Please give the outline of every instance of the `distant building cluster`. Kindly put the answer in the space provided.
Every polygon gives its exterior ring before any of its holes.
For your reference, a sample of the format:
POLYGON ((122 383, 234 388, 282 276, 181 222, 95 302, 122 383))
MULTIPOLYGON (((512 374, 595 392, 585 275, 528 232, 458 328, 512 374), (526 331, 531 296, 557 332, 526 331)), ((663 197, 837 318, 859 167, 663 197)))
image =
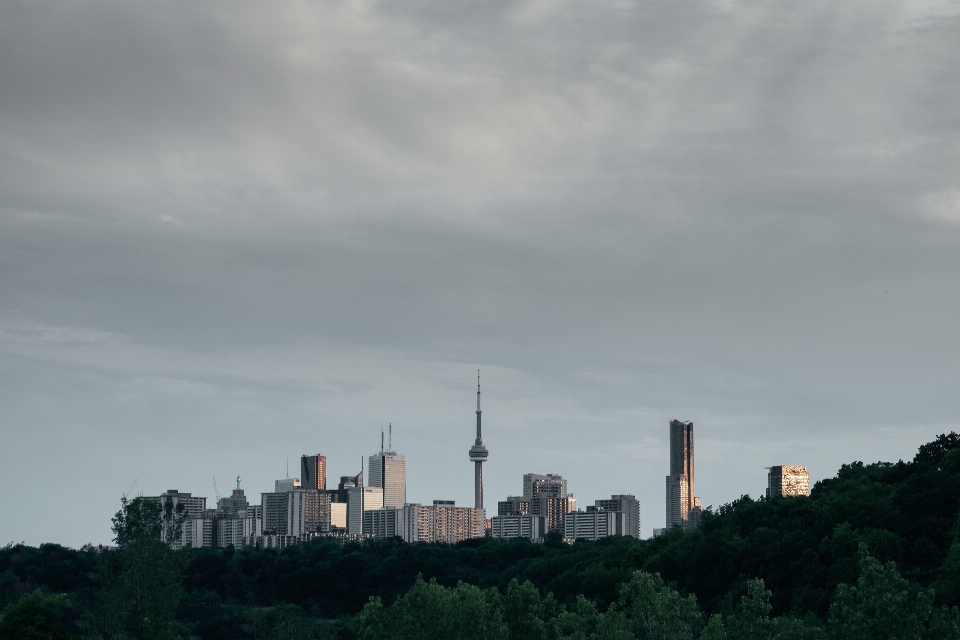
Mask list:
MULTIPOLYGON (((281 548, 322 536, 348 540, 400 538, 408 542, 435 542, 454 543, 473 538, 524 538, 542 542, 551 533, 571 542, 578 539, 595 540, 609 536, 640 537, 640 504, 633 494, 614 494, 579 511, 565 479, 557 473, 522 475, 522 493, 498 502, 496 515, 487 520, 483 502, 483 464, 490 456, 481 436, 480 386, 478 377, 475 441, 469 451, 469 459, 474 465, 474 507, 459 507, 451 500, 435 500, 429 505, 406 502, 406 457, 392 449, 392 424, 386 447, 381 433, 380 452, 368 457, 366 485, 363 474, 341 476, 336 488, 327 488, 327 459, 321 454, 301 456, 300 477, 277 479, 272 492, 261 493, 259 504, 249 504, 238 478, 230 497, 217 497, 216 508, 207 509, 206 498, 174 490, 144 499, 184 507, 185 519, 178 539, 165 541, 173 547, 244 547, 281 548)), ((674 526, 689 530, 698 526, 701 513, 700 499, 695 493, 693 422, 669 421, 669 473, 666 477, 666 528, 653 530, 656 537, 674 526)), ((805 466, 775 466, 769 468, 766 496, 809 496, 809 480, 805 466)))

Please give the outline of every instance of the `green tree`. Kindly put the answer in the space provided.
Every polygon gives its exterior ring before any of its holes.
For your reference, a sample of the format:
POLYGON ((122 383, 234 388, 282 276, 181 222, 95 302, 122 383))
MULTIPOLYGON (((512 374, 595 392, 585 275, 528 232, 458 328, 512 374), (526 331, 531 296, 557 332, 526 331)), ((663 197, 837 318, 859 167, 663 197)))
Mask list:
POLYGON ((70 640, 77 637, 67 630, 64 615, 68 602, 61 596, 46 596, 38 589, 30 593, 24 594, 18 602, 8 605, 0 615, 0 640, 70 640))
POLYGON ((863 638, 899 640, 919 640, 928 636, 926 625, 933 612, 933 592, 923 589, 911 589, 909 581, 901 577, 894 563, 890 561, 884 565, 868 554, 866 546, 861 544, 859 549, 860 561, 860 575, 856 585, 840 584, 837 589, 830 610, 827 626, 828 637, 834 640, 858 640, 863 638))
POLYGON ((566 640, 635 640, 636 636, 631 631, 629 622, 622 612, 618 611, 613 607, 605 613, 598 611, 596 605, 582 596, 578 596, 568 610, 561 612, 555 621, 555 628, 559 638, 566 640))
POLYGON ((665 584, 659 574, 636 571, 627 583, 621 588, 618 608, 628 619, 633 634, 642 640, 683 640, 693 638, 694 630, 701 620, 695 596, 684 597, 665 584))
POLYGON ((108 571, 104 612, 105 616, 105 630, 111 637, 141 640, 165 640, 178 637, 175 609, 181 594, 181 576, 189 560, 184 550, 173 550, 164 540, 179 541, 184 514, 182 504, 176 510, 169 502, 165 505, 139 498, 128 501, 124 496, 121 508, 113 518, 113 529, 117 546, 117 566, 108 571))
POLYGON ((514 578, 509 584, 502 600, 502 614, 511 640, 549 640, 556 637, 556 619, 560 613, 559 606, 550 593, 542 599, 540 593, 533 584, 527 581, 521 584, 514 578))
POLYGON ((306 617, 301 609, 293 604, 279 607, 274 611, 268 624, 262 627, 257 637, 266 640, 329 640, 332 636, 327 626, 320 621, 306 617))
POLYGON ((461 582, 452 590, 437 584, 435 580, 426 583, 419 575, 413 587, 390 607, 384 607, 379 598, 374 598, 364 608, 359 619, 359 637, 363 640, 419 640, 426 638, 433 640, 505 640, 509 637, 500 610, 500 596, 494 589, 484 590, 461 582))
MULTIPOLYGON (((768 617, 773 607, 770 603, 772 593, 765 588, 763 580, 754 578, 746 583, 747 594, 742 596, 735 614, 725 619, 725 635, 720 637, 725 637, 731 640, 800 640, 802 633, 802 623, 796 620, 786 619, 775 619, 768 617)), ((717 626, 720 622, 719 618, 713 625, 717 626)))

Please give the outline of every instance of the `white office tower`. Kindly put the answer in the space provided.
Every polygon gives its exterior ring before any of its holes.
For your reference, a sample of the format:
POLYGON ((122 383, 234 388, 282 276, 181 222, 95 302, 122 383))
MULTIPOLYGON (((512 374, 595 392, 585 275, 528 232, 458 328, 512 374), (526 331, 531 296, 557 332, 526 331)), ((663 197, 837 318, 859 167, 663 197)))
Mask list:
POLYGON ((390 435, 386 449, 384 449, 383 434, 381 432, 381 449, 379 453, 369 457, 368 466, 368 486, 378 487, 383 490, 383 506, 402 508, 406 501, 406 457, 396 453, 392 448, 392 423, 389 428, 390 435))
POLYGON ((363 524, 363 515, 365 511, 376 510, 383 508, 383 489, 379 487, 361 486, 347 489, 348 496, 347 511, 347 530, 349 535, 364 535, 363 524))

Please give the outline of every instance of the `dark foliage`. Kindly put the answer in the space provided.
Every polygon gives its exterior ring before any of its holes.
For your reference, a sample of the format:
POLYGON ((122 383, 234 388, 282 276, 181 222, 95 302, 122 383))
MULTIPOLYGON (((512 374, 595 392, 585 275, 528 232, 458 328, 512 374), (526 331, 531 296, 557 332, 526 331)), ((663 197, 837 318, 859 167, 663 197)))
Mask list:
MULTIPOLYGON (((705 614, 736 612, 754 579, 760 578, 770 594, 771 615, 826 620, 839 584, 856 584, 861 572, 861 547, 880 563, 895 562, 901 576, 917 588, 935 588, 935 605, 960 605, 960 436, 951 432, 920 448, 912 462, 843 465, 835 477, 816 483, 809 498, 740 499, 703 515, 700 528, 692 532, 672 531, 656 539, 613 538, 570 545, 554 540, 538 545, 525 540, 473 540, 458 545, 406 544, 399 540, 344 544, 322 539, 281 550, 245 549, 199 549, 190 551, 178 616, 205 639, 255 633, 244 610, 292 604, 312 619, 349 619, 376 597, 387 607, 413 587, 418 575, 451 589, 461 582, 506 593, 511 580, 531 583, 544 595, 551 592, 559 605, 575 607, 581 594, 605 612, 637 569, 659 575, 682 595, 694 595, 705 614)), ((80 609, 96 604, 96 564, 115 553, 87 547, 77 551, 49 544, 34 548, 19 545, 0 548, 0 607, 39 587, 51 592, 66 593, 80 609)))

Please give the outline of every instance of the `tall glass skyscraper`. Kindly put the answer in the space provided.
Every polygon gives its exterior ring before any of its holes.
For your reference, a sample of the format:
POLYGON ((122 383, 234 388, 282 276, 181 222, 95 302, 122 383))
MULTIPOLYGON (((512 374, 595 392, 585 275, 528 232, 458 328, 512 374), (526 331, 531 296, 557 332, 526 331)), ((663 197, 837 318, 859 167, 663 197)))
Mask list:
POLYGON ((670 423, 669 429, 670 435, 670 474, 666 478, 666 529, 679 525, 686 529, 695 527, 699 519, 699 498, 694 495, 694 457, 693 422, 683 422, 673 419, 670 423))
POLYGON ((322 455, 319 454, 315 455, 303 455, 301 459, 301 487, 304 489, 317 490, 322 491, 326 489, 326 458, 322 455))

